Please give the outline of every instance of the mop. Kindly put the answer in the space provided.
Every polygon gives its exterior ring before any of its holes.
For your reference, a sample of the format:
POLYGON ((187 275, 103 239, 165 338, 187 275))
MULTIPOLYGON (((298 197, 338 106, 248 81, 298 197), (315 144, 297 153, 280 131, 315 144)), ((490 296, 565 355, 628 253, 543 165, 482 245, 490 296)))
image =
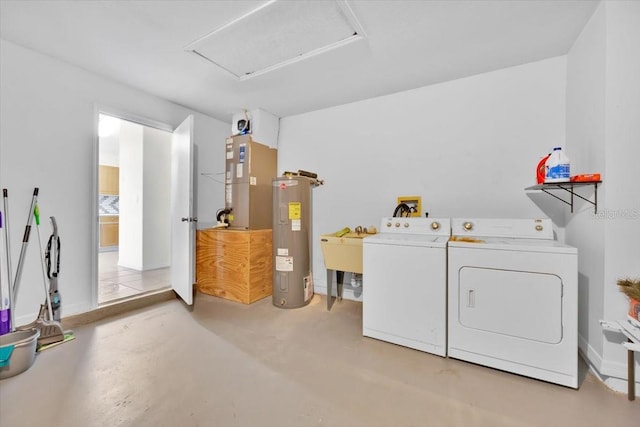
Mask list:
POLYGON ((43 287, 45 294, 45 304, 41 305, 39 314, 36 323, 41 322, 42 327, 35 327, 40 330, 40 336, 38 339, 38 346, 56 343, 64 340, 64 332, 58 320, 55 320, 51 300, 50 289, 47 288, 47 273, 45 273, 45 256, 41 253, 42 246, 39 228, 40 224, 40 218, 38 206, 36 202, 34 209, 34 215, 38 240, 38 250, 41 263, 43 278, 43 287), (48 318, 44 317, 48 313, 48 318), (45 309, 49 310, 45 313, 45 309))
MULTIPOLYGON (((50 219, 52 226, 53 232, 48 241, 45 256, 47 266, 46 271, 46 275, 49 281, 49 287, 48 294, 52 312, 49 318, 56 322, 60 322, 60 316, 61 298, 58 289, 58 281, 60 261, 60 240, 58 234, 57 222, 52 215, 50 219)), ((63 339, 58 341, 52 342, 48 344, 44 343, 38 345, 37 351, 40 352, 76 338, 72 330, 66 330, 63 334, 63 339)), ((41 305, 41 316, 45 315, 44 305, 41 305)))
POLYGON ((45 304, 41 305, 38 316, 35 321, 30 324, 20 327, 20 330, 36 329, 40 331, 38 339, 38 347, 39 347, 64 341, 65 337, 62 327, 58 321, 53 320, 53 313, 47 287, 43 256, 41 250, 41 244, 39 228, 39 211, 37 203, 37 198, 39 189, 35 187, 30 210, 17 268, 16 277, 14 283, 14 299, 17 297, 26 250, 28 243, 32 220, 35 216, 39 248, 38 250, 41 261, 44 283, 45 297, 45 304))

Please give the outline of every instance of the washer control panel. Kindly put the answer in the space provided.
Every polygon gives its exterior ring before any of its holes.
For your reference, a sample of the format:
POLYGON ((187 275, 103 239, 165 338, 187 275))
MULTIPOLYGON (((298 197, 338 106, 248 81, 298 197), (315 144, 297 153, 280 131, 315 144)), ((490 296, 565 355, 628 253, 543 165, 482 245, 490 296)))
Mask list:
POLYGON ((407 217, 384 217, 381 222, 380 233, 387 233, 418 234, 438 235, 449 236, 451 231, 451 223, 449 218, 429 218, 407 217))

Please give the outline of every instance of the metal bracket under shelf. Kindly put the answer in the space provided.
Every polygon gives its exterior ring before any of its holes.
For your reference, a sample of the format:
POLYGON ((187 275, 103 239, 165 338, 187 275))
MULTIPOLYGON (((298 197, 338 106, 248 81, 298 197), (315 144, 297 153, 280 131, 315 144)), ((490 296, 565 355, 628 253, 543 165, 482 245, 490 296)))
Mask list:
POLYGON ((599 321, 603 331, 611 331, 623 334, 627 338, 627 342, 623 342, 621 345, 627 349, 627 378, 628 388, 627 392, 629 401, 635 400, 635 363, 634 352, 640 352, 640 323, 629 316, 627 320, 610 321, 602 320, 599 321))
POLYGON ((603 181, 590 181, 588 182, 572 182, 539 184, 525 188, 525 190, 540 190, 570 206, 571 210, 573 214, 574 196, 579 198, 594 206, 594 214, 597 214, 597 186, 603 181), (594 188, 594 202, 582 196, 575 192, 574 187, 588 186, 593 184, 594 188), (552 189, 561 189, 569 193, 570 193, 570 200, 568 201, 549 191, 552 189))

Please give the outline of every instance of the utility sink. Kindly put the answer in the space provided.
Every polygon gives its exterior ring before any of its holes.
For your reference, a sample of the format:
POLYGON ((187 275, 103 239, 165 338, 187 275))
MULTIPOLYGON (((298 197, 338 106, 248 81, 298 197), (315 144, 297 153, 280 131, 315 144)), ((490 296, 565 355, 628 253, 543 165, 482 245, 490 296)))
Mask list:
POLYGON ((321 245, 326 269, 358 273, 362 274, 362 246, 363 240, 367 235, 363 234, 350 237, 349 235, 341 237, 337 237, 332 234, 321 235, 321 245))
POLYGON ((363 239, 371 234, 363 234, 349 233, 341 237, 337 237, 334 233, 321 235, 321 244, 327 276, 327 309, 330 310, 333 303, 333 283, 334 271, 336 276, 337 290, 336 296, 340 301, 342 298, 342 290, 344 271, 363 274, 363 239))

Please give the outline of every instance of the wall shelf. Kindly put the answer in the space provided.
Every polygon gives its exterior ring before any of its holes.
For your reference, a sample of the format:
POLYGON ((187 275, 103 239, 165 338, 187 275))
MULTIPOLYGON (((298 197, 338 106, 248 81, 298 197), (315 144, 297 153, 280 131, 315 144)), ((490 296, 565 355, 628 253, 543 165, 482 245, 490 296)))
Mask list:
POLYGON ((563 202, 571 207, 571 211, 573 214, 574 196, 579 198, 589 203, 594 206, 594 214, 597 213, 597 187, 602 181, 567 182, 539 184, 525 188, 525 190, 540 190, 563 202), (583 187, 586 186, 594 186, 594 202, 578 194, 574 189, 578 187, 583 187), (562 190, 570 194, 570 199, 568 200, 558 196, 548 190, 562 190))

